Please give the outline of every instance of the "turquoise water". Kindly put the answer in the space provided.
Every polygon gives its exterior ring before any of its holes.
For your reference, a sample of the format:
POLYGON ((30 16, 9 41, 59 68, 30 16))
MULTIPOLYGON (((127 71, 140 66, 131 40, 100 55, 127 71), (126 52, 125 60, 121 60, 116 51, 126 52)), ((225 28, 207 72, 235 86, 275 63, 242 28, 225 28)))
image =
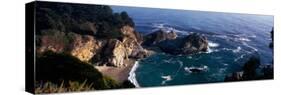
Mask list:
POLYGON ((261 15, 237 14, 193 11, 171 10, 139 8, 118 7, 114 6, 112 7, 115 12, 126 11, 133 19, 136 25, 136 31, 137 31, 145 35, 161 28, 167 29, 167 31, 172 30, 176 31, 178 35, 183 36, 187 35, 192 32, 196 32, 204 34, 208 38, 210 46, 208 52, 203 52, 191 55, 169 55, 161 52, 144 59, 140 60, 131 73, 136 75, 134 77, 130 76, 130 80, 141 87, 145 87, 165 85, 194 84, 198 83, 221 82, 228 73, 239 71, 249 56, 254 55, 260 56, 261 62, 263 64, 271 64, 273 56, 272 50, 268 46, 271 41, 270 32, 273 26, 273 16, 261 15), (206 67, 205 71, 196 73, 191 73, 187 68, 201 68, 206 67))

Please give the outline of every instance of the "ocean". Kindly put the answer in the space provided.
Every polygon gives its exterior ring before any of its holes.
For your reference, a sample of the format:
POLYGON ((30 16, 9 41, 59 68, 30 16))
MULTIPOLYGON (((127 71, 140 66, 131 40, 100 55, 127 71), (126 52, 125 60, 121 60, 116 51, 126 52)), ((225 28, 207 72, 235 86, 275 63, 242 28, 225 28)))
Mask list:
POLYGON ((269 45, 271 41, 271 37, 270 33, 273 27, 274 17, 269 15, 235 14, 231 13, 209 12, 200 11, 178 10, 159 9, 151 8, 123 7, 115 6, 111 6, 114 12, 126 11, 130 17, 134 20, 136 31, 144 35, 148 34, 162 28, 166 29, 168 31, 173 30, 180 36, 184 36, 193 33, 200 33, 206 36, 209 42, 209 48, 208 52, 202 52, 190 55, 172 55, 164 53, 159 53, 138 61, 133 68, 128 79, 138 87, 144 87, 159 86, 172 85, 193 84, 204 83, 221 82, 224 80, 225 76, 233 72, 241 71, 243 65, 248 59, 250 56, 255 55, 259 56, 262 64, 272 64, 273 56, 273 52, 269 45), (192 73, 188 70, 191 68, 204 68, 204 72, 192 73))

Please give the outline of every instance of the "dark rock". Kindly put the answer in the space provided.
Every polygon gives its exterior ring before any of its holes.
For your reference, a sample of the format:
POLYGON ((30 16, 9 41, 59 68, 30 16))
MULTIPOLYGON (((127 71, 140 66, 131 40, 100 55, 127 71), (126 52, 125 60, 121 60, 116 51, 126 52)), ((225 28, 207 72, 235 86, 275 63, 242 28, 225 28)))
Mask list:
POLYGON ((269 46, 271 48, 273 48, 273 44, 274 36, 274 28, 272 28, 271 35, 272 41, 269 46))
POLYGON ((259 66, 260 64, 260 59, 257 57, 252 56, 249 60, 249 61, 246 62, 243 67, 244 75, 243 73, 243 78, 246 80, 252 80, 256 78, 257 77, 256 70, 259 66))
POLYGON ((224 80, 225 81, 242 81, 243 79, 243 72, 236 72, 232 73, 226 76, 224 80))
POLYGON ((273 65, 271 64, 267 64, 269 65, 265 65, 262 69, 263 76, 262 74, 261 79, 273 79, 274 77, 274 72, 273 65))
POLYGON ((185 41, 182 47, 183 51, 186 53, 190 53, 202 51, 206 52, 208 49, 208 42, 206 37, 198 34, 196 33, 189 35, 184 39, 185 41))
POLYGON ((177 34, 173 31, 169 32, 164 31, 163 29, 160 29, 152 33, 145 36, 145 40, 144 45, 151 46, 149 45, 154 45, 162 41, 175 39, 177 38, 177 34))
POLYGON ((236 81, 251 80, 260 79, 259 77, 261 76, 258 76, 256 71, 260 65, 260 60, 259 58, 255 56, 251 56, 249 59, 244 65, 242 69, 242 71, 232 73, 226 76, 224 81, 236 81))
POLYGON ((206 52, 208 49, 208 42, 206 37, 202 35, 195 33, 191 34, 186 37, 183 37, 172 40, 167 40, 163 41, 156 45, 161 49, 161 50, 167 53, 174 54, 190 54, 197 53, 201 51, 206 52))

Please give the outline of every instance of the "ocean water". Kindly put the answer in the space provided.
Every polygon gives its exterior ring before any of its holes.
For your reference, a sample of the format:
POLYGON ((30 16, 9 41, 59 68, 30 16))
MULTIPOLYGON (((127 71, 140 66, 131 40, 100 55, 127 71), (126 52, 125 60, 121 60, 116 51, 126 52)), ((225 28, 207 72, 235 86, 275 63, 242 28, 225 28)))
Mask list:
POLYGON ((171 55, 163 53, 159 53, 138 61, 130 73, 129 80, 137 86, 146 87, 168 85, 193 84, 201 83, 222 82, 227 74, 241 70, 243 65, 251 55, 259 55, 262 64, 272 64, 273 54, 272 49, 269 48, 269 44, 271 40, 270 32, 273 26, 273 16, 263 15, 237 14, 228 13, 210 12, 197 11, 177 10, 156 9, 148 8, 142 8, 122 7, 112 6, 114 12, 126 11, 133 19, 136 26, 136 30, 144 35, 148 34, 158 29, 163 28, 167 30, 167 33, 170 30, 176 31, 180 36, 184 36, 194 32, 201 33, 207 37, 210 45, 208 52, 202 52, 190 55, 171 55), (203 72, 194 73, 190 72, 189 68, 204 68, 203 72))

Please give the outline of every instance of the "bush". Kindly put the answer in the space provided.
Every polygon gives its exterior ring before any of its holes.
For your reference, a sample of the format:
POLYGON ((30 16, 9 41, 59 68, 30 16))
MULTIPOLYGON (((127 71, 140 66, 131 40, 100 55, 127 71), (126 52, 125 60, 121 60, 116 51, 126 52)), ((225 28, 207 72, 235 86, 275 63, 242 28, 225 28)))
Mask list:
POLYGON ((86 84, 92 84, 93 82, 93 88, 96 89, 108 89, 117 88, 120 86, 115 81, 108 77, 105 77, 96 69, 93 66, 86 63, 82 62, 78 59, 72 56, 65 54, 59 54, 51 52, 47 52, 40 56, 37 56, 36 61, 36 81, 51 82, 55 84, 61 84, 62 81, 76 81, 80 83, 82 83, 86 80, 87 80, 86 84))
POLYGON ((132 19, 130 18, 126 12, 117 13, 113 13, 112 9, 108 6, 100 5, 88 5, 76 4, 60 3, 38 2, 38 6, 36 6, 36 18, 37 16, 36 22, 37 24, 36 29, 36 33, 37 35, 41 35, 42 30, 51 29, 53 29, 65 32, 74 32, 78 34, 87 35, 92 35, 97 36, 100 38, 118 38, 123 36, 120 32, 120 28, 125 25, 129 25, 133 27, 134 27, 134 23, 132 19), (94 33, 98 31, 97 35, 94 33))
POLYGON ((95 89, 91 86, 94 84, 86 84, 87 80, 86 80, 82 83, 75 81, 70 81, 66 82, 62 81, 61 84, 58 84, 50 82, 45 82, 43 83, 37 82, 38 85, 36 85, 35 92, 36 94, 43 93, 60 93, 64 92, 79 91, 84 91, 93 90, 95 89))

